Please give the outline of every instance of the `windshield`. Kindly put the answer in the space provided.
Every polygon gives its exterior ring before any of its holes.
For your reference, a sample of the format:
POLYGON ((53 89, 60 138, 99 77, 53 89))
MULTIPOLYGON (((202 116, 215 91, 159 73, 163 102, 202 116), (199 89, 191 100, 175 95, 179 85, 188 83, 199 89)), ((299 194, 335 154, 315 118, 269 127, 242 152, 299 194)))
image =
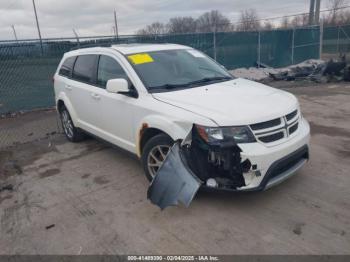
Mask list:
POLYGON ((199 51, 192 49, 187 49, 185 50, 167 50, 129 55, 127 57, 135 69, 148 90, 151 92, 157 92, 166 91, 172 89, 184 89, 189 88, 225 81, 232 80, 233 78, 226 70, 214 61, 199 51))

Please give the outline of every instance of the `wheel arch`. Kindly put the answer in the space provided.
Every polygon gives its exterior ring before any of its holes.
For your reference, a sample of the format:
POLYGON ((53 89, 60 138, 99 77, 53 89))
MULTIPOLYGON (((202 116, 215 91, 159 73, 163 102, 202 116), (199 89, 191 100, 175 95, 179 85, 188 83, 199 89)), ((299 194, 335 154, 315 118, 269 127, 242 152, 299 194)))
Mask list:
POLYGON ((144 148, 144 147, 149 140, 154 137, 160 134, 164 134, 168 136, 172 139, 170 135, 161 130, 156 128, 148 127, 142 131, 142 135, 140 138, 139 146, 141 155, 144 148))
POLYGON ((159 134, 165 134, 169 136, 173 141, 181 140, 185 138, 191 129, 193 124, 181 124, 178 122, 163 118, 163 117, 156 116, 154 117, 150 117, 143 120, 138 129, 137 136, 137 154, 140 158, 143 149, 148 140, 159 134))
POLYGON ((66 96, 66 95, 61 93, 56 102, 56 107, 58 112, 60 113, 60 110, 62 110, 63 106, 66 107, 70 115, 74 125, 77 127, 78 127, 78 120, 76 112, 73 107, 69 100, 66 96))

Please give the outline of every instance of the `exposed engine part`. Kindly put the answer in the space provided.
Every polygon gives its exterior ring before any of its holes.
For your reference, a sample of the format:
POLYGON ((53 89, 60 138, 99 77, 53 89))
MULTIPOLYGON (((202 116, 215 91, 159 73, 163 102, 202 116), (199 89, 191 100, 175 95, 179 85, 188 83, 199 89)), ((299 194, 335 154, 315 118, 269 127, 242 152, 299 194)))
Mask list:
POLYGON ((248 172, 251 168, 251 164, 249 160, 245 160, 242 164, 241 154, 240 156, 241 150, 238 146, 233 138, 228 138, 224 140, 212 143, 205 142, 198 133, 195 127, 192 130, 191 140, 192 139, 190 146, 187 141, 187 146, 184 147, 185 155, 187 155, 189 166, 193 172, 195 174, 203 181, 207 181, 212 178, 226 178, 230 180, 230 183, 225 183, 230 187, 235 188, 245 186, 245 180, 243 176, 243 172, 248 172))
POLYGON ((216 180, 212 178, 209 178, 206 183, 207 186, 213 188, 219 187, 218 186, 218 184, 216 180))

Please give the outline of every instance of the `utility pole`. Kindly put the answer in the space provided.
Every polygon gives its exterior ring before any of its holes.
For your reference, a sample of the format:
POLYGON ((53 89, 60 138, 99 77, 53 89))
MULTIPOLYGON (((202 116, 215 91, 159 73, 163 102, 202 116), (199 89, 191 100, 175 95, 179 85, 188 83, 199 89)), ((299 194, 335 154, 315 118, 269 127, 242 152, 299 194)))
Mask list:
POLYGON ((119 36, 118 32, 118 28, 117 19, 116 10, 114 10, 114 16, 115 30, 115 37, 118 41, 119 36))
POLYGON ((11 26, 13 30, 14 36, 16 41, 18 41, 17 35, 16 32, 15 27, 16 26, 12 25, 11 26))
POLYGON ((313 25, 314 24, 315 12, 315 0, 310 0, 310 4, 309 19, 309 25, 313 25))
POLYGON ((314 19, 315 24, 319 25, 320 23, 320 14, 321 0, 316 0, 316 6, 315 17, 315 21, 314 19))
POLYGON ((43 46, 41 34, 40 29, 38 18, 36 9, 35 0, 32 0, 34 10, 36 21, 37 28, 40 41, 41 50, 41 54, 43 54, 43 46))
POLYGON ((79 37, 75 29, 73 28, 72 30, 77 40, 78 48, 80 48, 80 42, 79 37))

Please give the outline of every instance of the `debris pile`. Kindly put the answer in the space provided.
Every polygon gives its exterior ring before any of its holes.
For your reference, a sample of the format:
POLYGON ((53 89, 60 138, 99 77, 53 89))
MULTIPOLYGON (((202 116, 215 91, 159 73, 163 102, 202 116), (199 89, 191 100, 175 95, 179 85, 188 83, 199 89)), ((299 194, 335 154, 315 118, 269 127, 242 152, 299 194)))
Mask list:
POLYGON ((236 69, 231 71, 231 74, 236 77, 243 78, 251 80, 260 82, 279 81, 309 80, 317 82, 328 82, 333 80, 342 81, 350 81, 350 65, 347 65, 345 55, 339 61, 335 61, 331 59, 328 63, 322 60, 313 59, 307 60, 301 63, 287 67, 283 68, 272 68, 264 64, 260 64, 259 68, 255 67, 248 68, 242 68, 236 69))

